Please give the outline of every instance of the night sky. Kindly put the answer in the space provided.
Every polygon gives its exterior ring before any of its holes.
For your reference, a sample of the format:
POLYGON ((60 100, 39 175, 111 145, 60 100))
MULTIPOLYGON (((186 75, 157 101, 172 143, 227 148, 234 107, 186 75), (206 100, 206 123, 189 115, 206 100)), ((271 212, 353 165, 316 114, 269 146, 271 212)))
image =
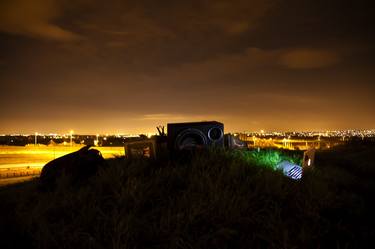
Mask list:
POLYGON ((125 133, 154 132, 156 125, 172 122, 215 120, 224 122, 226 131, 273 130, 328 130, 353 128, 364 129, 375 128, 375 42, 373 21, 375 10, 370 1, 320 0, 240 0, 166 1, 144 0, 131 1, 109 0, 105 1, 83 0, 0 0, 0 133, 67 132, 72 129, 77 133, 125 133))

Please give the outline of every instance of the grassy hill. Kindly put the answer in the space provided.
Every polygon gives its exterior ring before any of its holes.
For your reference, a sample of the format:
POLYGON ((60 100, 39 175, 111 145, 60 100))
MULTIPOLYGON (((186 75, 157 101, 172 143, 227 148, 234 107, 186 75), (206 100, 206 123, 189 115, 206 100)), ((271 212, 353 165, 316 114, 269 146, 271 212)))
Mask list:
POLYGON ((306 173, 300 181, 291 180, 269 167, 240 153, 225 151, 213 151, 196 155, 188 160, 169 161, 137 160, 131 161, 121 158, 107 160, 109 167, 101 171, 80 188, 72 188, 67 177, 61 178, 55 192, 37 192, 37 181, 6 187, 0 189, 1 213, 0 248, 222 248, 373 248, 375 240, 375 206, 373 202, 375 187, 374 145, 356 146, 337 147, 334 151, 317 152, 315 170, 306 173))

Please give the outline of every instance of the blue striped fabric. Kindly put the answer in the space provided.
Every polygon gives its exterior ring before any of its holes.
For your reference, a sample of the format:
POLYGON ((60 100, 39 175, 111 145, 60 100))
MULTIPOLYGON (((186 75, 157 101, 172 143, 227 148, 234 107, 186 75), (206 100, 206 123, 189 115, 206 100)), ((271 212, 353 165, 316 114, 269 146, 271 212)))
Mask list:
POLYGON ((292 168, 287 172, 287 174, 286 175, 293 179, 301 179, 302 175, 302 168, 297 166, 296 166, 292 168))

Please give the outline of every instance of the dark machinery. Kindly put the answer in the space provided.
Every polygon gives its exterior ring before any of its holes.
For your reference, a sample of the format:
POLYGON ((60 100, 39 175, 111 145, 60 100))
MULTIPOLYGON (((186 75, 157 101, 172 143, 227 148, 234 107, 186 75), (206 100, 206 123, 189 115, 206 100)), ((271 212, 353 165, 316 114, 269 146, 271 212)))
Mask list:
POLYGON ((224 134, 224 124, 216 121, 204 121, 202 122, 170 123, 167 126, 167 134, 165 134, 163 126, 157 127, 159 135, 149 139, 145 139, 133 142, 125 143, 125 153, 129 158, 138 157, 147 157, 151 158, 172 156, 182 151, 189 151, 203 149, 214 148, 242 149, 247 148, 247 144, 231 134, 224 134))
POLYGON ((213 147, 224 148, 224 126, 222 123, 215 121, 206 121, 204 122, 176 123, 171 123, 167 125, 167 132, 168 136, 167 139, 168 147, 169 151, 175 151, 196 149, 203 148, 213 147))

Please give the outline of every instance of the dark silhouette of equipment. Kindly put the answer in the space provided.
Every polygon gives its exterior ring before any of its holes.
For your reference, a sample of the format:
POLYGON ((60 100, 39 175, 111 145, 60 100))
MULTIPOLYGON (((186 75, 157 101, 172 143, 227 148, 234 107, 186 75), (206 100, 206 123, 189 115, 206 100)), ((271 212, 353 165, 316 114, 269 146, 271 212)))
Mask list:
POLYGON ((160 125, 161 126, 158 126, 156 127, 158 131, 159 135, 159 136, 164 137, 166 136, 165 129, 165 127, 160 125))
POLYGON ((158 136, 152 136, 151 138, 145 137, 141 138, 137 141, 127 142, 124 144, 125 154, 126 157, 131 159, 136 158, 143 158, 141 157, 150 158, 163 158, 167 156, 166 154, 167 150, 166 148, 167 138, 165 131, 165 127, 160 125, 156 127, 158 132, 158 136))
POLYGON ((144 140, 129 142, 125 143, 124 147, 125 149, 125 155, 126 157, 131 159, 136 158, 146 157, 147 158, 156 158, 157 150, 158 150, 157 146, 156 139, 144 139, 144 140))
POLYGON ((142 157, 151 158, 173 158, 176 156, 182 156, 186 153, 178 153, 183 151, 187 152, 199 149, 215 148, 242 149, 247 149, 247 145, 246 142, 242 141, 235 136, 230 134, 224 134, 224 124, 216 121, 205 121, 203 122, 169 123, 167 126, 167 134, 165 133, 164 126, 157 126, 158 135, 148 138, 144 138, 137 141, 129 142, 125 143, 125 156, 128 158, 138 158, 142 157))
POLYGON ((173 151, 190 150, 202 148, 215 147, 224 148, 224 126, 222 123, 215 121, 208 121, 206 122, 201 122, 179 123, 171 123, 167 125, 168 139, 167 137, 168 145, 168 149, 173 152, 173 151))
POLYGON ((99 150, 94 149, 90 149, 90 145, 88 145, 75 152, 65 155, 49 162, 44 166, 41 172, 40 179, 40 189, 52 189, 56 186, 56 182, 58 178, 64 175, 69 176, 72 184, 74 185, 78 185, 85 182, 86 180, 97 172, 99 168, 106 165, 106 163, 99 150))
POLYGON ((315 148, 310 148, 304 152, 303 158, 303 162, 302 164, 303 168, 312 168, 314 167, 315 155, 315 148))
POLYGON ((241 140, 237 137, 231 134, 226 134, 224 135, 225 143, 225 147, 229 149, 247 149, 247 143, 241 140))

